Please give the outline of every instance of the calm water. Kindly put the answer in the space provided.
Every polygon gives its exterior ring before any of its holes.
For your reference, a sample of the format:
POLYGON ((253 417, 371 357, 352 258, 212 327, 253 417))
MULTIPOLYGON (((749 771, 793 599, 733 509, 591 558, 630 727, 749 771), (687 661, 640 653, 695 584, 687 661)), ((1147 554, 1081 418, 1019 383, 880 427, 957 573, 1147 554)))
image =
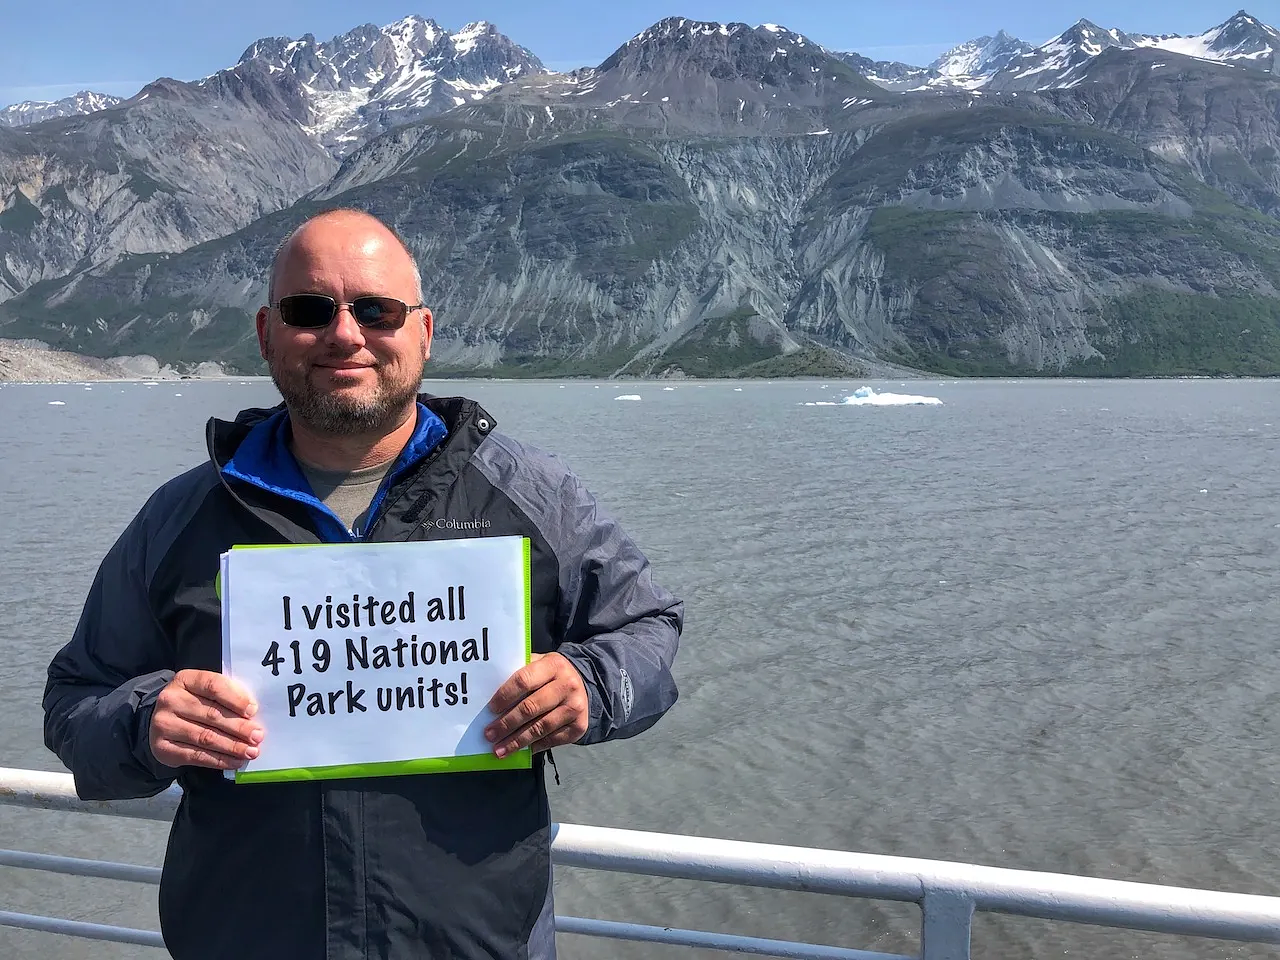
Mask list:
MULTIPOLYGON (((564 454, 642 543, 663 581, 687 599, 688 623, 677 667, 682 701, 657 727, 633 741, 557 754, 564 786, 551 788, 555 817, 572 822, 934 858, 1273 894, 1280 894, 1280 651, 1280 469, 1280 382, 910 383, 905 391, 942 397, 944 407, 810 407, 858 384, 765 385, 428 384, 480 398, 504 429, 564 454)), ((47 660, 69 635, 101 555, 156 484, 203 457, 203 420, 275 398, 268 382, 0 386, 0 765, 58 769, 41 744, 39 703, 47 660)), ((559 912, 910 952, 917 950, 917 908, 563 870, 556 875, 559 912)), ((1273 949, 979 916, 975 957, 1276 957, 1273 949)), ((166 835, 162 826, 0 808, 0 846, 160 864, 166 835)), ((154 889, 0 869, 0 908, 155 928, 154 889)), ((151 957, 156 952, 0 929, 0 957, 151 957)), ((695 954, 562 936, 562 957, 664 958, 695 954)))

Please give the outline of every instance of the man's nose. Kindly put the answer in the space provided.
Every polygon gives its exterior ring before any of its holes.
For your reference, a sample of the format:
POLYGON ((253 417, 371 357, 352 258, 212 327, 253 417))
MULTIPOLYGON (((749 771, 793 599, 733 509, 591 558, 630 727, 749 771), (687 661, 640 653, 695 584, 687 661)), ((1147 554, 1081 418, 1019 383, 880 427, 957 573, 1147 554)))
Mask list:
POLYGON ((339 304, 336 308, 335 315, 325 330, 325 339, 333 343, 346 344, 357 346, 362 346, 365 341, 363 330, 356 320, 349 304, 339 304))

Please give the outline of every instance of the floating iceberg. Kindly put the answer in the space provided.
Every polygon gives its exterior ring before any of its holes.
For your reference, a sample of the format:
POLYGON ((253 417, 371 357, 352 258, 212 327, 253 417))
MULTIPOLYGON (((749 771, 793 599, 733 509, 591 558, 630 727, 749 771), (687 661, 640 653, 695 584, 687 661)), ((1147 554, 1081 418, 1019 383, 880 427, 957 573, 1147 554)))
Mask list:
POLYGON ((615 396, 615 400, 626 401, 639 401, 642 399, 640 395, 621 395, 616 397, 615 396))
POLYGON ((830 401, 807 402, 805 406, 825 406, 848 405, 863 406, 942 405, 942 401, 935 397, 888 393, 878 393, 868 386, 861 386, 850 395, 845 397, 840 402, 830 401))
POLYGON ((55 405, 59 406, 66 405, 64 401, 49 401, 47 405, 55 405))

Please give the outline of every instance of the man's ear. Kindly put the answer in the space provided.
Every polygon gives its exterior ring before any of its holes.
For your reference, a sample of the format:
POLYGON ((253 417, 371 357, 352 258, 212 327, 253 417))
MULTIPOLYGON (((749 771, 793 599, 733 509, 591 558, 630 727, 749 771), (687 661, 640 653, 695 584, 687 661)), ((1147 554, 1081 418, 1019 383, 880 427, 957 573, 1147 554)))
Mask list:
POLYGON ((430 358, 430 350, 434 327, 433 315, 430 309, 423 307, 423 322, 424 360, 430 358))
POLYGON ((255 323, 261 356, 265 361, 267 358, 267 337, 266 333, 270 310, 268 307, 264 306, 259 309, 256 316, 255 323))

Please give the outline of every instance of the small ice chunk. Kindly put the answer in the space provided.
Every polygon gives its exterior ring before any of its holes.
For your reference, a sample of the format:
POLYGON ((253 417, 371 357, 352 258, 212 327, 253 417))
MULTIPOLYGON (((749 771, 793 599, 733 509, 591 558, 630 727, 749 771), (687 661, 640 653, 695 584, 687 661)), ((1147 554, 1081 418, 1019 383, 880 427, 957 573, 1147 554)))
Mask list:
POLYGON ((913 405, 941 405, 942 401, 935 397, 931 397, 889 393, 878 393, 868 386, 864 385, 856 389, 852 395, 847 396, 841 401, 842 405, 861 405, 884 406, 913 405))
POLYGON ((627 395, 622 395, 615 397, 615 400, 624 401, 639 401, 642 399, 640 395, 629 394, 627 395))
POLYGON ((56 401, 49 401, 48 404, 53 405, 59 406, 66 405, 64 401, 60 401, 54 400, 56 401))
POLYGON ((743 392, 743 388, 738 387, 740 388, 734 388, 734 392, 743 392))
POLYGON ((671 387, 664 387, 663 390, 665 392, 671 392, 675 390, 677 388, 671 387))

